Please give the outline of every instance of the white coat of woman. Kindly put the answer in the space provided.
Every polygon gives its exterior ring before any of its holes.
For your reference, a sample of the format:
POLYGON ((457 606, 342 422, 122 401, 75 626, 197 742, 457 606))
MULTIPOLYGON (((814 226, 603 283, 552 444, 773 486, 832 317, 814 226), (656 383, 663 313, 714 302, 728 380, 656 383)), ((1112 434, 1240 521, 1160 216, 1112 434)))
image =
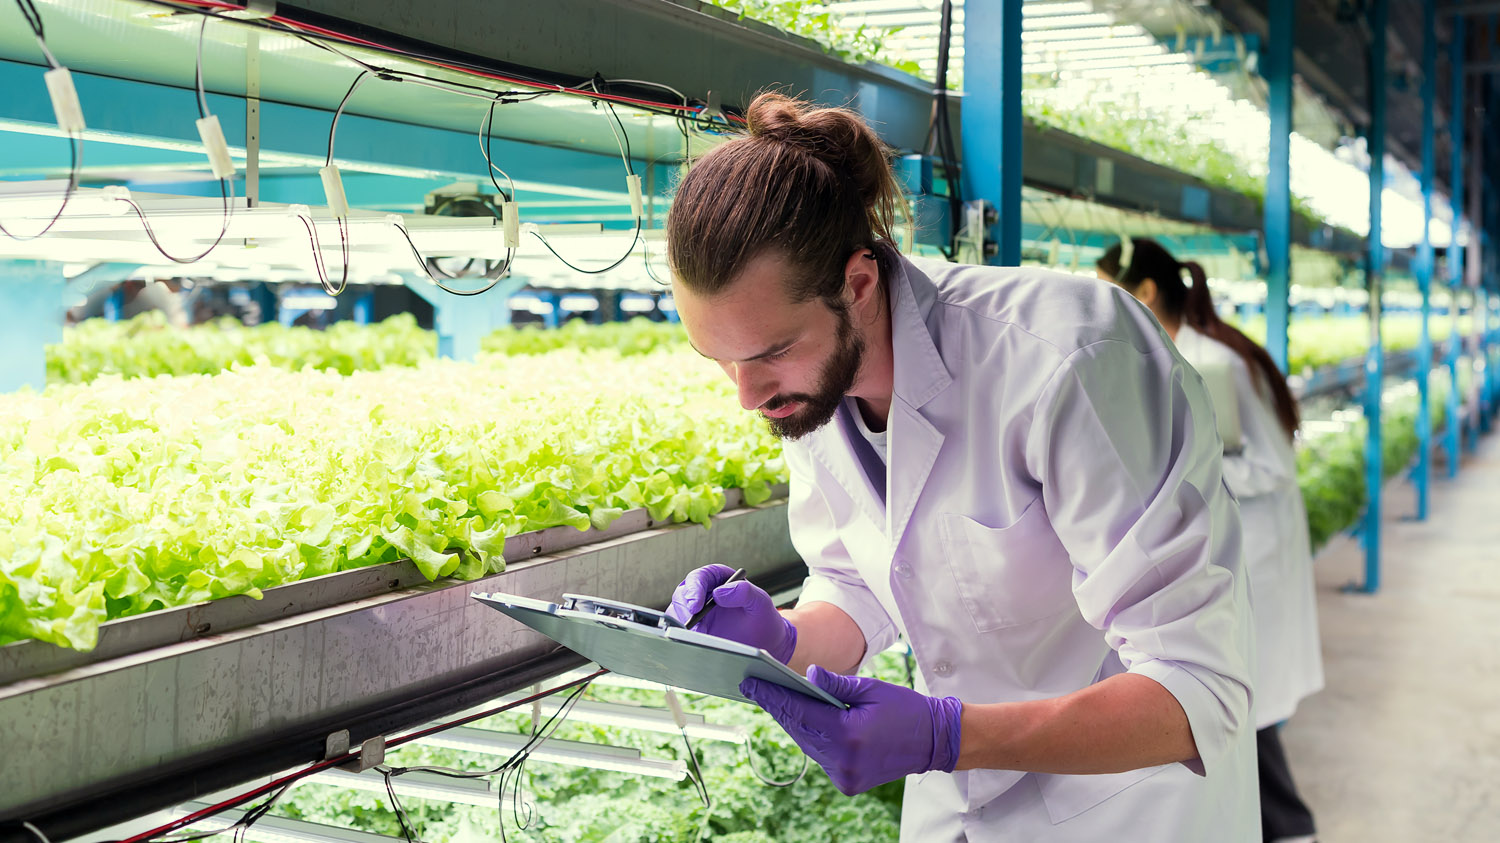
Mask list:
POLYGON ((1211 381, 1221 378, 1224 385, 1216 410, 1239 441, 1226 443, 1223 475, 1239 503, 1243 528, 1245 565, 1249 572, 1258 650, 1254 715, 1258 736, 1263 832, 1266 841, 1310 840, 1316 831, 1311 813, 1296 791, 1276 729, 1293 714, 1299 702, 1324 687, 1309 536, 1293 444, 1299 416, 1294 397, 1266 351, 1217 317, 1202 268, 1195 263, 1181 263, 1156 241, 1144 238, 1131 241, 1128 255, 1123 243, 1106 251, 1097 264, 1101 277, 1118 283, 1151 308, 1184 357, 1211 381), (1194 279, 1191 288, 1181 278, 1185 271, 1194 279))
POLYGON ((790 536, 811 571, 796 608, 779 613, 767 593, 748 581, 725 584, 730 568, 714 564, 691 572, 673 595, 670 613, 684 621, 715 599, 697 630, 761 647, 849 705, 847 710, 751 678, 740 689, 770 713, 846 794, 906 776, 901 838, 910 841, 1259 841, 1251 680, 1254 647, 1236 507, 1221 477, 1221 452, 1208 393, 1145 308, 1112 285, 1053 273, 908 259, 891 246, 901 195, 884 146, 858 115, 763 93, 748 108, 749 135, 721 145, 696 162, 678 187, 667 225, 676 304, 694 348, 724 368, 747 411, 758 411, 787 443, 790 536), (911 643, 919 670, 917 690, 849 674, 899 637, 911 643))

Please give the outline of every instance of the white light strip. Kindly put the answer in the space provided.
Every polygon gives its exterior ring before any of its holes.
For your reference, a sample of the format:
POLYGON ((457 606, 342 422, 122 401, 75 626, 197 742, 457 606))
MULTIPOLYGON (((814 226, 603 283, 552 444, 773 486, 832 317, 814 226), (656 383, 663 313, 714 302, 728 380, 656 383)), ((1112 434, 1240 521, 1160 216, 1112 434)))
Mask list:
MULTIPOLYGON (((667 734, 678 734, 679 730, 669 710, 652 707, 581 699, 569 712, 568 719, 618 728, 631 729, 667 734)), ((688 737, 734 743, 745 743, 748 732, 744 726, 711 724, 706 722, 702 714, 688 712, 686 730, 688 737)), ((542 700, 543 713, 549 716, 560 707, 561 701, 553 697, 542 700)), ((649 300, 635 302, 641 313, 655 309, 655 304, 649 300)), ((523 697, 504 697, 499 702, 512 702, 523 697)), ((626 301, 621 305, 629 312, 631 302, 626 301)), ((663 687, 659 685, 650 690, 662 691, 663 687)))
POLYGON ((1024 18, 1039 18, 1066 15, 1085 14, 1093 11, 1093 4, 1084 0, 1066 0, 1062 2, 1025 2, 1022 6, 1022 14, 1024 18))
MULTIPOLYGON (((497 803, 498 793, 492 789, 486 778, 456 778, 418 771, 391 777, 390 783, 399 796, 493 808, 497 803)), ((386 778, 375 770, 358 773, 334 769, 318 773, 310 778, 313 782, 386 796, 386 778)))
MULTIPOLYGON (((549 739, 536 746, 529 755, 533 761, 614 771, 679 781, 687 776, 686 762, 679 760, 658 760, 641 758, 638 750, 604 745, 549 739)), ((504 733, 470 727, 457 727, 419 739, 415 743, 454 750, 472 752, 500 757, 511 757, 531 739, 528 735, 504 733)))
POLYGON ((1143 31, 1138 26, 1120 27, 1104 25, 1087 27, 1033 31, 1029 30, 1021 33, 1022 42, 1066 41, 1090 39, 1104 39, 1119 35, 1140 35, 1143 31))
MULTIPOLYGON (((263 843, 401 843, 399 838, 316 823, 269 815, 260 818, 245 834, 246 839, 263 843)), ((196 821, 189 828, 197 830, 225 830, 241 819, 245 811, 230 809, 196 821)), ((174 817, 180 818, 210 806, 205 803, 188 803, 171 810, 174 817)))

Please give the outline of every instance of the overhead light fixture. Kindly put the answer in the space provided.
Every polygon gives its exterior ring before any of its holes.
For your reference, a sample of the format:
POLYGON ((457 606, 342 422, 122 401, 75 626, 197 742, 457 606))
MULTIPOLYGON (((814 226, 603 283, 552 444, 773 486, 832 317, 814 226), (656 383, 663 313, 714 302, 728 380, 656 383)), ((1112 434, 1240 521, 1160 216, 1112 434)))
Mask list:
MULTIPOLYGON (((390 784, 399 796, 492 808, 497 802, 498 793, 492 789, 487 778, 457 778, 419 771, 411 771, 390 778, 390 784)), ((318 773, 311 777, 312 782, 386 795, 387 778, 375 769, 359 773, 334 769, 318 773)))
POLYGON ((1093 4, 1085 0, 1063 0, 1063 2, 1027 2, 1022 4, 1022 15, 1026 18, 1037 18, 1083 14, 1093 12, 1093 4))
POLYGON ((121 216, 130 210, 126 201, 130 198, 130 191, 122 186, 111 186, 99 189, 81 188, 74 190, 63 209, 63 200, 67 192, 67 180, 39 180, 18 182, 0 182, 0 219, 33 218, 50 219, 64 209, 64 218, 79 215, 121 216))
MULTIPOLYGON (((605 770, 680 781, 687 776, 686 762, 680 760, 659 760, 642 758, 638 750, 628 748, 553 739, 549 739, 536 745, 528 754, 533 761, 605 770)), ((416 743, 442 748, 507 758, 513 755, 532 739, 529 735, 505 733, 470 727, 456 727, 418 739, 416 743)))
MULTIPOLYGON (((400 843, 399 838, 272 815, 268 815, 258 819, 245 834, 246 839, 263 843, 400 843)), ((242 818, 246 812, 236 809, 230 809, 197 820, 188 828, 205 831, 218 831, 227 830, 242 818)), ((170 811, 176 817, 181 817, 211 807, 206 803, 188 803, 170 811)))
MULTIPOLYGON (((678 734, 679 730, 670 711, 662 708, 581 699, 569 710, 568 719, 605 726, 667 734, 678 734)), ((683 728, 691 738, 737 743, 746 743, 749 731, 743 726, 707 723, 703 714, 685 713, 686 722, 683 728)), ((543 715, 550 716, 560 708, 562 702, 551 697, 540 701, 543 715)), ((655 309, 655 303, 648 299, 635 299, 638 308, 632 312, 647 312, 655 309)), ((518 696, 501 698, 500 702, 511 702, 522 698, 518 696)), ((621 304, 626 311, 631 311, 628 300, 621 304)))

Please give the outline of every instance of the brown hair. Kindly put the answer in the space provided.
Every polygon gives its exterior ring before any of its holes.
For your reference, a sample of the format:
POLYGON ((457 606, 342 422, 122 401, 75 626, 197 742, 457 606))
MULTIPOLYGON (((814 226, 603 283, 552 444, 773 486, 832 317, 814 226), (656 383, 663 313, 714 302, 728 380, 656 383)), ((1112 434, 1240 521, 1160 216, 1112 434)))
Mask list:
POLYGON ((1300 423, 1297 403, 1285 379, 1266 350, 1237 329, 1223 322, 1216 312, 1203 268, 1196 262, 1180 262, 1156 241, 1148 238, 1133 239, 1133 253, 1128 266, 1120 267, 1122 246, 1117 244, 1109 248, 1096 263, 1097 267, 1127 290, 1133 292, 1147 278, 1156 284, 1164 312, 1236 351, 1253 373, 1257 371, 1270 387, 1279 421, 1289 437, 1293 437, 1300 423), (1193 281, 1191 288, 1182 282, 1182 270, 1188 271, 1193 281))
POLYGON ((751 261, 772 248, 786 257, 794 275, 786 281, 791 300, 837 302, 844 292, 844 265, 852 252, 892 239, 896 220, 905 210, 905 199, 891 171, 888 148, 858 114, 844 108, 822 108, 781 94, 765 92, 756 95, 746 114, 750 134, 718 146, 695 163, 678 186, 667 221, 668 261, 677 280, 695 292, 710 295, 724 291, 751 261))

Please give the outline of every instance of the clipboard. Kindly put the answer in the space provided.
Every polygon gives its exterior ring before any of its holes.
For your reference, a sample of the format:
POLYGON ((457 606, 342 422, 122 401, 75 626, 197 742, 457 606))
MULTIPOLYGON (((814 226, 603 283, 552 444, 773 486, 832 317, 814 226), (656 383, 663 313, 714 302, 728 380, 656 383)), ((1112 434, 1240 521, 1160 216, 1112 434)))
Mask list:
POLYGON ((685 628, 665 613, 631 604, 565 593, 561 604, 497 592, 470 594, 475 599, 528 626, 582 656, 615 673, 668 686, 754 704, 738 690, 744 678, 758 678, 847 710, 848 706, 774 658, 767 651, 685 628))

